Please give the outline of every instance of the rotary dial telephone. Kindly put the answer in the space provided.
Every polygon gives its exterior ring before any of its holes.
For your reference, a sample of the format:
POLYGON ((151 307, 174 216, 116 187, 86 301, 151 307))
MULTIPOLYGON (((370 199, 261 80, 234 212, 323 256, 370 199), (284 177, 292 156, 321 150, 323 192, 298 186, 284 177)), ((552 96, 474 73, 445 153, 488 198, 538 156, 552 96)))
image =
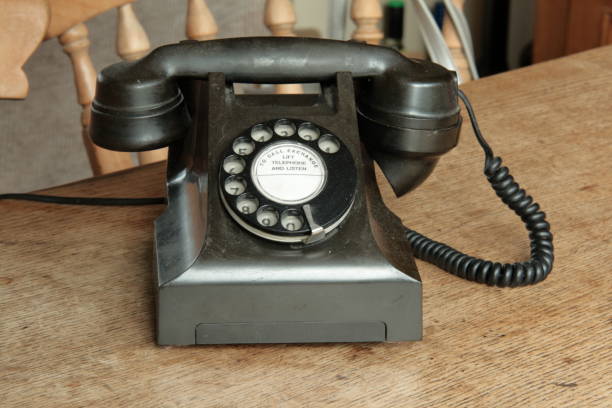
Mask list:
POLYGON ((542 211, 511 178, 480 133, 467 98, 458 90, 455 74, 434 63, 406 58, 394 50, 358 43, 318 39, 267 37, 184 42, 159 48, 139 61, 114 64, 101 72, 92 109, 91 138, 102 147, 124 151, 138 151, 170 146, 167 173, 167 209, 155 222, 155 276, 158 344, 165 345, 300 342, 395 341, 422 338, 421 282, 411 253, 466 279, 498 286, 517 286, 535 283, 545 278, 552 266, 552 236, 542 211), (462 121, 458 99, 463 99, 485 154, 485 173, 501 198, 521 217, 531 232, 532 260, 523 263, 503 264, 475 259, 405 228, 383 203, 374 176, 372 159, 378 163, 397 196, 403 196, 426 179, 442 154, 456 146, 462 121), (235 82, 263 83, 316 82, 322 87, 319 94, 281 95, 237 95, 232 88, 235 82))

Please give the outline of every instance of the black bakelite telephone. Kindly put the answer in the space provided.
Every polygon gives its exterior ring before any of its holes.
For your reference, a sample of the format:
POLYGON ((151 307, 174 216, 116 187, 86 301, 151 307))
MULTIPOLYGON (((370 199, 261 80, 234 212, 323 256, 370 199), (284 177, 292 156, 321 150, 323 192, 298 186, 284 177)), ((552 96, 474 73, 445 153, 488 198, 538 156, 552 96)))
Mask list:
POLYGON ((297 342, 420 340, 422 331, 421 282, 411 253, 462 278, 497 286, 522 286, 545 280, 553 264, 552 236, 542 210, 516 183, 483 139, 466 96, 458 88, 455 74, 432 62, 409 59, 391 49, 359 43, 317 39, 264 37, 227 39, 202 42, 188 41, 159 48, 139 61, 114 64, 101 72, 92 108, 91 135, 96 144, 113 150, 140 151, 170 146, 167 173, 168 208, 155 222, 157 322, 157 341, 161 345, 297 342), (501 264, 470 257, 404 227, 383 204, 375 181, 372 159, 378 163, 398 197, 423 183, 441 156, 457 144, 461 122, 458 97, 463 100, 486 158, 484 172, 500 198, 522 218, 531 234, 531 260, 522 263, 501 264), (232 90, 235 82, 262 83, 320 82, 320 94, 278 95, 238 95, 232 90))

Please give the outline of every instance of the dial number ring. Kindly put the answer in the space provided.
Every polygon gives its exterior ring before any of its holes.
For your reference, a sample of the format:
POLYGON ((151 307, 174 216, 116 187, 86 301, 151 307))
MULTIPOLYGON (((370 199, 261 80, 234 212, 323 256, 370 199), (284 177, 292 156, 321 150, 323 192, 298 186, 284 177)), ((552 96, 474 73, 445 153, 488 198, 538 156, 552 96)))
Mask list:
POLYGON ((331 230, 336 228, 347 215, 355 197, 356 179, 356 169, 352 154, 335 133, 312 122, 301 120, 281 118, 254 124, 232 140, 221 161, 219 172, 219 186, 224 186, 228 179, 235 181, 237 176, 244 181, 244 189, 232 189, 220 188, 223 203, 232 217, 247 230, 267 239, 282 242, 303 242, 312 232, 303 207, 308 206, 311 222, 314 216, 316 227, 331 230), (236 163, 236 157, 245 163, 242 171, 236 172, 241 166, 228 166, 226 162, 236 163), (329 144, 321 143, 324 138, 332 141, 334 147, 329 148, 329 144), (253 149, 249 149, 247 142, 252 143, 253 149))

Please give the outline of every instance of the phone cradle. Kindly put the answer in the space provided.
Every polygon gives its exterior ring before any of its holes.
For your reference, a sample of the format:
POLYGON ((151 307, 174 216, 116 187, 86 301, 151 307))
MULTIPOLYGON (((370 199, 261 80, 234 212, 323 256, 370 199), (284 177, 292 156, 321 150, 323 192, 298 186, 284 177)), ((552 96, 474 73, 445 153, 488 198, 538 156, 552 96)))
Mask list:
MULTIPOLYGON (((338 73, 334 83, 322 84, 322 93, 314 95, 235 95, 231 84, 227 84, 223 74, 211 73, 206 81, 190 80, 180 85, 191 107, 193 123, 185 138, 170 145, 167 179, 168 207, 155 222, 157 341, 160 345, 399 341, 420 339, 422 330, 421 283, 402 224, 384 205, 377 186, 372 162, 360 141, 352 76, 347 73, 338 73), (224 205, 222 179, 218 176, 228 149, 239 135, 257 124, 273 121, 280 118, 294 118, 319 125, 335 135, 354 160, 354 189, 350 206, 335 229, 313 243, 295 243, 273 242, 249 232, 232 217, 224 205)), ((345 170, 327 165, 329 174, 345 170)))

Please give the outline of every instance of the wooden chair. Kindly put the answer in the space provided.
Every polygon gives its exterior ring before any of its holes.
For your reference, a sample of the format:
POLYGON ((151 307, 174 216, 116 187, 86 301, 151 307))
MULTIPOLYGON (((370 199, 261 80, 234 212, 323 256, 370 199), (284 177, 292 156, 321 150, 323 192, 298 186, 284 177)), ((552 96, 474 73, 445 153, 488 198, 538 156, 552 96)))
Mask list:
MULTIPOLYGON (((88 135, 88 130, 90 111, 90 106, 95 90, 95 78, 96 74, 87 51, 88 46, 87 31, 84 23, 80 23, 65 34, 61 35, 59 39, 72 61, 79 102, 83 107, 82 121, 84 142, 86 146, 94 175, 105 174, 134 166, 129 153, 115 152, 100 148, 92 143, 88 135), (75 29, 79 32, 78 38, 65 38, 66 34, 75 29), (78 49, 74 51, 74 44, 82 44, 78 49)), ((119 56, 126 61, 131 61, 141 58, 149 52, 150 44, 146 33, 138 20, 131 4, 130 0, 117 8, 117 24, 116 49, 119 56)), ((218 28, 210 11, 203 0, 188 0, 186 23, 186 38, 197 40, 207 40, 212 38, 216 35, 218 28)), ((167 148, 152 151, 138 152, 138 159, 140 165, 165 160, 167 156, 167 148)))
MULTIPOLYGON (((118 55, 123 59, 129 61, 142 57, 149 51, 150 45, 147 35, 135 14, 131 3, 135 0, 0 0, 3 11, 0 15, 0 24, 16 35, 0 38, 0 54, 3 58, 0 64, 0 78, 11 78, 7 80, 0 79, 0 98, 25 98, 28 90, 27 79, 21 68, 27 59, 43 40, 57 37, 73 66, 78 103, 82 106, 81 121, 83 139, 94 175, 100 175, 132 167, 134 164, 129 153, 109 151, 93 144, 87 134, 90 121, 90 106, 95 90, 96 72, 89 54, 88 30, 84 22, 96 15, 116 7, 118 21, 117 25, 116 48, 118 55), (20 30, 18 26, 28 27, 20 30)), ((379 0, 352 0, 351 15, 357 26, 351 37, 355 40, 378 44, 383 36, 378 26, 383 14, 379 0)), ((216 22, 204 0, 187 0, 186 38, 203 41, 214 38, 218 30, 216 22)), ((266 0, 263 20, 273 36, 294 36, 295 14, 292 3, 288 0, 266 0)), ((166 159, 166 148, 149 152, 139 152, 138 158, 140 165, 166 159)), ((303 92, 300 84, 284 84, 279 86, 278 92, 285 93, 303 92)))

